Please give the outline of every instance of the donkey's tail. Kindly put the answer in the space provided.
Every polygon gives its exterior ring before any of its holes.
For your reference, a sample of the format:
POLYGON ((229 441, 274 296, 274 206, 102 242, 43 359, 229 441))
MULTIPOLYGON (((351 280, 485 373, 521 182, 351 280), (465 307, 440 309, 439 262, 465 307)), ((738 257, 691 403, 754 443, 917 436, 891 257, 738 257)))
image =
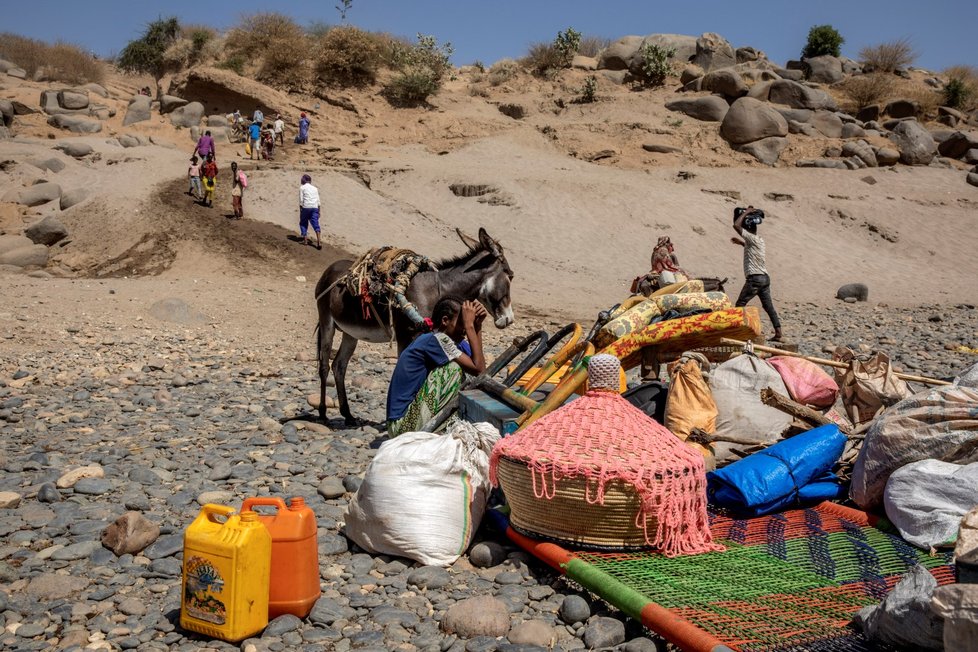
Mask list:
POLYGON ((316 358, 318 364, 321 360, 321 344, 322 334, 321 327, 318 322, 314 330, 315 334, 316 342, 316 358))

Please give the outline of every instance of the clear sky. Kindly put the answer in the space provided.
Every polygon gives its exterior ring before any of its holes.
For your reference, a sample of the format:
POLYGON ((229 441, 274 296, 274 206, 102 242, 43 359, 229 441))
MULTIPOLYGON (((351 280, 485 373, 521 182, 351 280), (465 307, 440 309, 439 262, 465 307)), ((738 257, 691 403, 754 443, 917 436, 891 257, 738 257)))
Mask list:
MULTIPOLYGON (((449 41, 456 47, 455 63, 460 65, 478 60, 489 63, 502 58, 522 56, 531 42, 552 40, 557 31, 570 27, 589 35, 617 38, 627 34, 674 33, 698 35, 712 30, 724 36, 736 47, 750 45, 762 50, 777 63, 797 57, 811 25, 830 23, 846 38, 842 53, 855 58, 861 47, 908 36, 919 53, 917 65, 937 71, 954 64, 978 64, 978 49, 975 45, 978 26, 978 0, 891 0, 884 2, 826 0, 806 2, 794 0, 694 0, 690 1, 630 0, 482 0, 354 0, 347 21, 362 28, 413 37, 419 32, 435 35, 441 41, 449 41)), ((160 16, 176 15, 182 22, 208 24, 221 29, 232 26, 242 14, 273 10, 293 16, 302 25, 315 21, 339 23, 338 0, 281 0, 277 3, 257 0, 170 0, 161 3, 150 0, 4 0, 0 29, 50 41, 59 39, 74 42, 104 56, 119 51, 129 39, 138 37, 144 24, 160 16)))

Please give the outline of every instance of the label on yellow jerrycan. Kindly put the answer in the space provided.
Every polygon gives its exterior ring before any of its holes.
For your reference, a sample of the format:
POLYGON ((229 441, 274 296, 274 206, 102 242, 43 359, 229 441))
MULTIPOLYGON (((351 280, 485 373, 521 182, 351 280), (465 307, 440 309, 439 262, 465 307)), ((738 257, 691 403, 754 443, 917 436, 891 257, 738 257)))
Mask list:
POLYGON ((182 600, 180 623, 184 629, 231 642, 241 641, 267 627, 271 555, 271 537, 254 512, 246 511, 236 515, 232 507, 206 504, 186 531, 184 537, 182 600))

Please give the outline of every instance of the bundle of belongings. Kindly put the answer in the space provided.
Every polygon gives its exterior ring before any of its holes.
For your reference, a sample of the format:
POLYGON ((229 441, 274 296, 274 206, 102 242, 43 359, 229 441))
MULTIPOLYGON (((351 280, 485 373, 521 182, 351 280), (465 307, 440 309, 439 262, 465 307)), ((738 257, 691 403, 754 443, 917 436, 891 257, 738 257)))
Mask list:
MULTIPOLYGON (((671 239, 667 236, 660 236, 651 256, 650 271, 632 280, 630 291, 634 294, 649 296, 671 285, 684 282, 691 279, 690 275, 679 265, 671 239)), ((722 279, 710 277, 701 279, 707 291, 718 291, 723 292, 726 278, 722 279)))
POLYGON ((483 516, 489 496, 489 454, 500 436, 498 430, 486 423, 471 424, 455 420, 445 434, 409 432, 387 441, 382 445, 368 467, 361 485, 349 504, 345 516, 345 534, 366 551, 412 559, 426 565, 449 566, 468 548, 483 516))
POLYGON ((377 310, 378 305, 388 307, 395 306, 403 312, 419 330, 425 330, 425 319, 421 316, 416 307, 407 300, 406 295, 407 289, 414 275, 420 272, 437 270, 435 264, 426 257, 409 250, 390 247, 373 248, 356 260, 346 274, 336 284, 344 284, 349 294, 360 298, 363 310, 364 319, 372 317, 387 330, 388 334, 393 338, 393 310, 390 310, 389 323, 385 326, 377 310))
POLYGON ((567 542, 579 547, 621 550, 653 547, 667 556, 702 553, 723 548, 713 542, 707 517, 706 482, 703 456, 684 445, 677 437, 618 395, 620 363, 614 356, 598 354, 588 360, 588 393, 498 442, 493 450, 490 465, 490 481, 502 487, 511 509, 510 522, 514 529, 530 536, 567 542))
POLYGON ((854 502, 864 509, 884 508, 888 517, 906 540, 924 549, 952 545, 960 518, 978 503, 978 364, 947 385, 927 388, 908 397, 883 410, 870 426, 853 470, 850 496, 854 502))

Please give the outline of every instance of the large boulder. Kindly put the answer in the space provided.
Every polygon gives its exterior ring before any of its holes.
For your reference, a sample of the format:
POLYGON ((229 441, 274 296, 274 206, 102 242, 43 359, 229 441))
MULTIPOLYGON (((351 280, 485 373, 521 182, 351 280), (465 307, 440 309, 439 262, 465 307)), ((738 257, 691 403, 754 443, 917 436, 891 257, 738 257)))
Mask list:
POLYGON ((735 52, 729 42, 717 33, 703 33, 696 41, 696 52, 691 62, 700 66, 707 72, 720 68, 731 67, 737 63, 735 52))
POLYGON ((823 55, 804 59, 807 69, 807 76, 810 81, 820 83, 833 84, 843 80, 843 67, 840 59, 830 55, 823 55))
POLYGON ((895 149, 887 147, 875 147, 874 151, 877 161, 880 166, 891 166, 895 165, 899 162, 901 157, 899 151, 895 149))
POLYGON ((867 167, 877 167, 878 163, 876 155, 872 147, 864 140, 850 141, 845 143, 842 148, 842 156, 847 157, 856 157, 865 163, 867 167))
POLYGON ((90 144, 76 141, 61 142, 55 149, 59 150, 74 158, 83 158, 93 153, 94 150, 90 144))
POLYGON ((738 64, 741 63, 746 63, 759 60, 764 55, 752 47, 746 46, 735 49, 735 58, 738 64))
POLYGON ((834 98, 823 91, 809 87, 797 82, 786 79, 781 79, 770 83, 767 89, 767 100, 773 103, 786 105, 793 108, 802 108, 816 110, 823 109, 833 111, 839 110, 834 98))
POLYGON ((934 158, 937 152, 937 145, 930 133, 915 120, 905 120, 896 125, 889 137, 899 150, 901 162, 907 165, 928 165, 934 158))
POLYGON ((73 133, 99 133, 102 129, 102 124, 99 120, 87 118, 79 115, 59 114, 48 117, 47 123, 52 126, 67 130, 73 133))
POLYGON ((680 74, 680 83, 684 86, 695 80, 700 79, 705 75, 702 69, 694 64, 686 64, 680 74))
POLYGON ((13 189, 7 192, 3 197, 2 201, 16 203, 30 207, 37 206, 59 199, 61 195, 61 188, 58 184, 49 182, 42 182, 22 189, 13 189))
POLYGON ((645 38, 641 36, 628 35, 619 39, 600 52, 598 56, 597 68, 608 70, 627 70, 636 56, 645 38))
POLYGON ((68 230, 58 219, 50 215, 26 227, 24 234, 35 244, 39 244, 50 246, 55 244, 68 236, 68 230))
POLYGON ((152 102, 150 97, 143 95, 136 95, 130 100, 125 117, 123 121, 123 126, 128 126, 135 123, 149 120, 151 117, 151 110, 152 102))
POLYGON ((90 103, 89 96, 87 91, 66 90, 60 90, 57 95, 58 104, 61 108, 69 110, 78 110, 87 109, 90 103))
POLYGON ((723 120, 720 129, 720 135, 731 144, 739 145, 771 137, 782 137, 788 135, 788 124, 784 117, 773 108, 761 101, 748 97, 742 97, 733 103, 723 120))
POLYGON ((39 102, 42 111, 49 115, 57 115, 65 112, 58 100, 58 91, 48 90, 41 92, 39 102))
MULTIPOLYGON (((593 71, 597 69, 597 58, 580 55, 575 55, 572 59, 571 64, 571 68, 580 70, 593 71)), ((208 125, 210 119, 211 115, 208 118, 208 125)))
POLYGON ((28 246, 16 248, 0 254, 0 265, 11 265, 19 267, 28 267, 32 266, 43 267, 47 263, 49 255, 48 246, 36 244, 28 246))
POLYGON ((0 122, 4 127, 8 127, 12 124, 15 114, 15 110, 13 104, 8 100, 0 100, 0 117, 2 117, 2 122, 0 122))
POLYGON ((8 234, 9 235, 0 235, 0 254, 17 249, 34 246, 32 241, 25 236, 8 234))
POLYGON ((919 102, 911 99, 899 98, 889 102, 884 109, 884 113, 890 117, 896 119, 909 118, 918 116, 921 108, 919 102))
POLYGON ((17 100, 10 100, 10 102, 13 107, 15 115, 29 115, 34 114, 39 112, 39 109, 36 109, 17 100))
POLYGON ((172 95, 168 95, 164 94, 161 98, 160 102, 161 106, 161 113, 166 114, 172 112, 178 108, 186 105, 188 101, 182 98, 172 95))
POLYGON ((738 73, 731 68, 725 68, 708 72, 702 79, 701 86, 702 90, 718 93, 727 98, 736 99, 745 95, 749 92, 747 85, 738 73))
POLYGON ((809 123, 824 136, 828 138, 839 138, 842 136, 843 124, 842 120, 833 112, 821 110, 815 112, 809 123))
POLYGON ((968 132, 956 131, 941 142, 938 147, 939 153, 943 156, 954 159, 960 159, 964 157, 968 151, 973 149, 978 148, 978 133, 972 132, 968 132))
POLYGON ((209 112, 228 114, 238 109, 249 114, 259 105, 266 116, 272 116, 276 113, 287 114, 293 102, 285 93, 275 90, 257 81, 239 75, 229 70, 210 67, 196 67, 173 78, 167 93, 185 98, 196 98, 207 103, 209 112))
POLYGON ((28 159, 28 163, 42 170, 49 171, 55 173, 59 172, 66 167, 63 161, 57 158, 52 158, 44 159, 38 158, 28 159))
POLYGON ((795 121, 799 123, 807 123, 812 119, 814 112, 807 109, 795 109, 778 106, 773 107, 788 121, 795 121))
POLYGON ((747 153, 753 156, 763 164, 772 166, 776 164, 779 159, 781 154, 788 144, 787 138, 774 136, 765 138, 737 146, 736 151, 747 153))
POLYGON ((205 107, 199 102, 192 102, 175 109, 170 115, 171 125, 188 128, 188 127, 199 126, 204 115, 205 111, 205 107))
POLYGON ((701 121, 714 122, 722 122, 730 107, 727 102, 719 96, 712 95, 704 97, 674 100, 666 103, 665 107, 669 110, 679 112, 701 121))
POLYGON ((108 98, 109 94, 105 87, 100 84, 96 83, 88 83, 78 88, 78 90, 83 90, 98 95, 103 98, 108 98))
POLYGON ((89 192, 85 187, 63 192, 60 201, 60 206, 61 210, 66 210, 82 202, 88 197, 89 192))

